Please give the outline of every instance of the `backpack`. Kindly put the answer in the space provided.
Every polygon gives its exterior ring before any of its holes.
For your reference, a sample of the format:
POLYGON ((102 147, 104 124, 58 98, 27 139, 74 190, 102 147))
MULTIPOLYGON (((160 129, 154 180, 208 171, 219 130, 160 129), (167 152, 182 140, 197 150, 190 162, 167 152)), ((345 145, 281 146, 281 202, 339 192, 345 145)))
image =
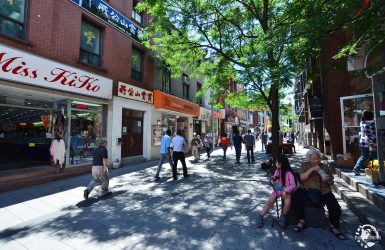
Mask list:
POLYGON ((272 167, 273 167, 274 163, 273 165, 273 160, 272 158, 267 161, 262 162, 261 165, 261 169, 263 170, 267 170, 272 167))

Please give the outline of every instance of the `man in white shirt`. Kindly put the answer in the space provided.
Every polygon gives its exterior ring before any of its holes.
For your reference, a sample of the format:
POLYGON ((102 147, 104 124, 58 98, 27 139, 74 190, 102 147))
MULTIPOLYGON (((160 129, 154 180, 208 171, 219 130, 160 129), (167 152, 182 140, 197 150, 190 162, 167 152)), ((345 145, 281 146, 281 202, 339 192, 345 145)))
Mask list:
POLYGON ((185 160, 184 149, 186 145, 186 141, 185 140, 181 135, 182 133, 180 129, 177 130, 177 135, 172 139, 173 149, 173 166, 172 171, 174 180, 177 180, 177 166, 178 160, 180 160, 182 164, 183 168, 183 175, 185 178, 190 176, 187 172, 187 169, 185 160))

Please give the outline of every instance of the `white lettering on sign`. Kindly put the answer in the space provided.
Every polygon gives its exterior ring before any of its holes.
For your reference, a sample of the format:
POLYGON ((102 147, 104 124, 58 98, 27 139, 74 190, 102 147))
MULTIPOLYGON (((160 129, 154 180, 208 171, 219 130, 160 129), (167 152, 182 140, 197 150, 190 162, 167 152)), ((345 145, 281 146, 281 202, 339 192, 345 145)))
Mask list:
POLYGON ((14 81, 26 84, 68 92, 91 96, 106 99, 112 99, 112 80, 101 76, 97 75, 47 59, 7 47, 0 44, 0 79, 14 81))

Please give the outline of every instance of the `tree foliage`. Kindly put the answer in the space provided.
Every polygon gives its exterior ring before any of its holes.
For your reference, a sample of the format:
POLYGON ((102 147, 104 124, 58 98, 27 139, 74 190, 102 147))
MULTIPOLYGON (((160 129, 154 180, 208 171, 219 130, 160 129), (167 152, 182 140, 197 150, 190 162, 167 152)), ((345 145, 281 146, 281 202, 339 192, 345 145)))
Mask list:
MULTIPOLYGON (((305 59, 310 56, 318 56, 320 44, 327 34, 343 27, 351 28, 354 23, 360 22, 365 23, 363 19, 371 21, 367 13, 355 18, 355 13, 361 6, 362 1, 356 0, 351 1, 341 0, 328 1, 320 0, 168 0, 145 0, 136 7, 140 11, 147 11, 151 16, 151 25, 145 30, 146 46, 164 61, 175 77, 179 77, 182 71, 192 70, 191 77, 206 76, 204 87, 203 91, 212 90, 212 103, 216 102, 219 97, 227 96, 227 101, 233 105, 246 107, 267 106, 272 112, 273 136, 273 142, 278 140, 278 122, 280 99, 280 94, 285 96, 285 87, 291 86, 291 80, 295 75, 308 66, 305 59), (238 93, 229 93, 228 88, 231 80, 243 85, 243 90, 238 93)), ((273 144, 273 153, 277 150, 273 144)), ((346 49, 341 54, 352 50, 346 49)))

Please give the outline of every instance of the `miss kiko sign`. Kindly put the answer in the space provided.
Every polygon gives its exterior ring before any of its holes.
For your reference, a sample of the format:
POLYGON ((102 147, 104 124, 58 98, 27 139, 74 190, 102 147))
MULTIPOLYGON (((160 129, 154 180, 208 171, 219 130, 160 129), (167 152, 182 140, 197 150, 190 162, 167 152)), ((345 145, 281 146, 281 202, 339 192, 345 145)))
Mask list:
POLYGON ((112 99, 112 80, 71 67, 63 64, 9 48, 0 44, 0 79, 8 80, 36 86, 85 95, 106 99, 112 99))

